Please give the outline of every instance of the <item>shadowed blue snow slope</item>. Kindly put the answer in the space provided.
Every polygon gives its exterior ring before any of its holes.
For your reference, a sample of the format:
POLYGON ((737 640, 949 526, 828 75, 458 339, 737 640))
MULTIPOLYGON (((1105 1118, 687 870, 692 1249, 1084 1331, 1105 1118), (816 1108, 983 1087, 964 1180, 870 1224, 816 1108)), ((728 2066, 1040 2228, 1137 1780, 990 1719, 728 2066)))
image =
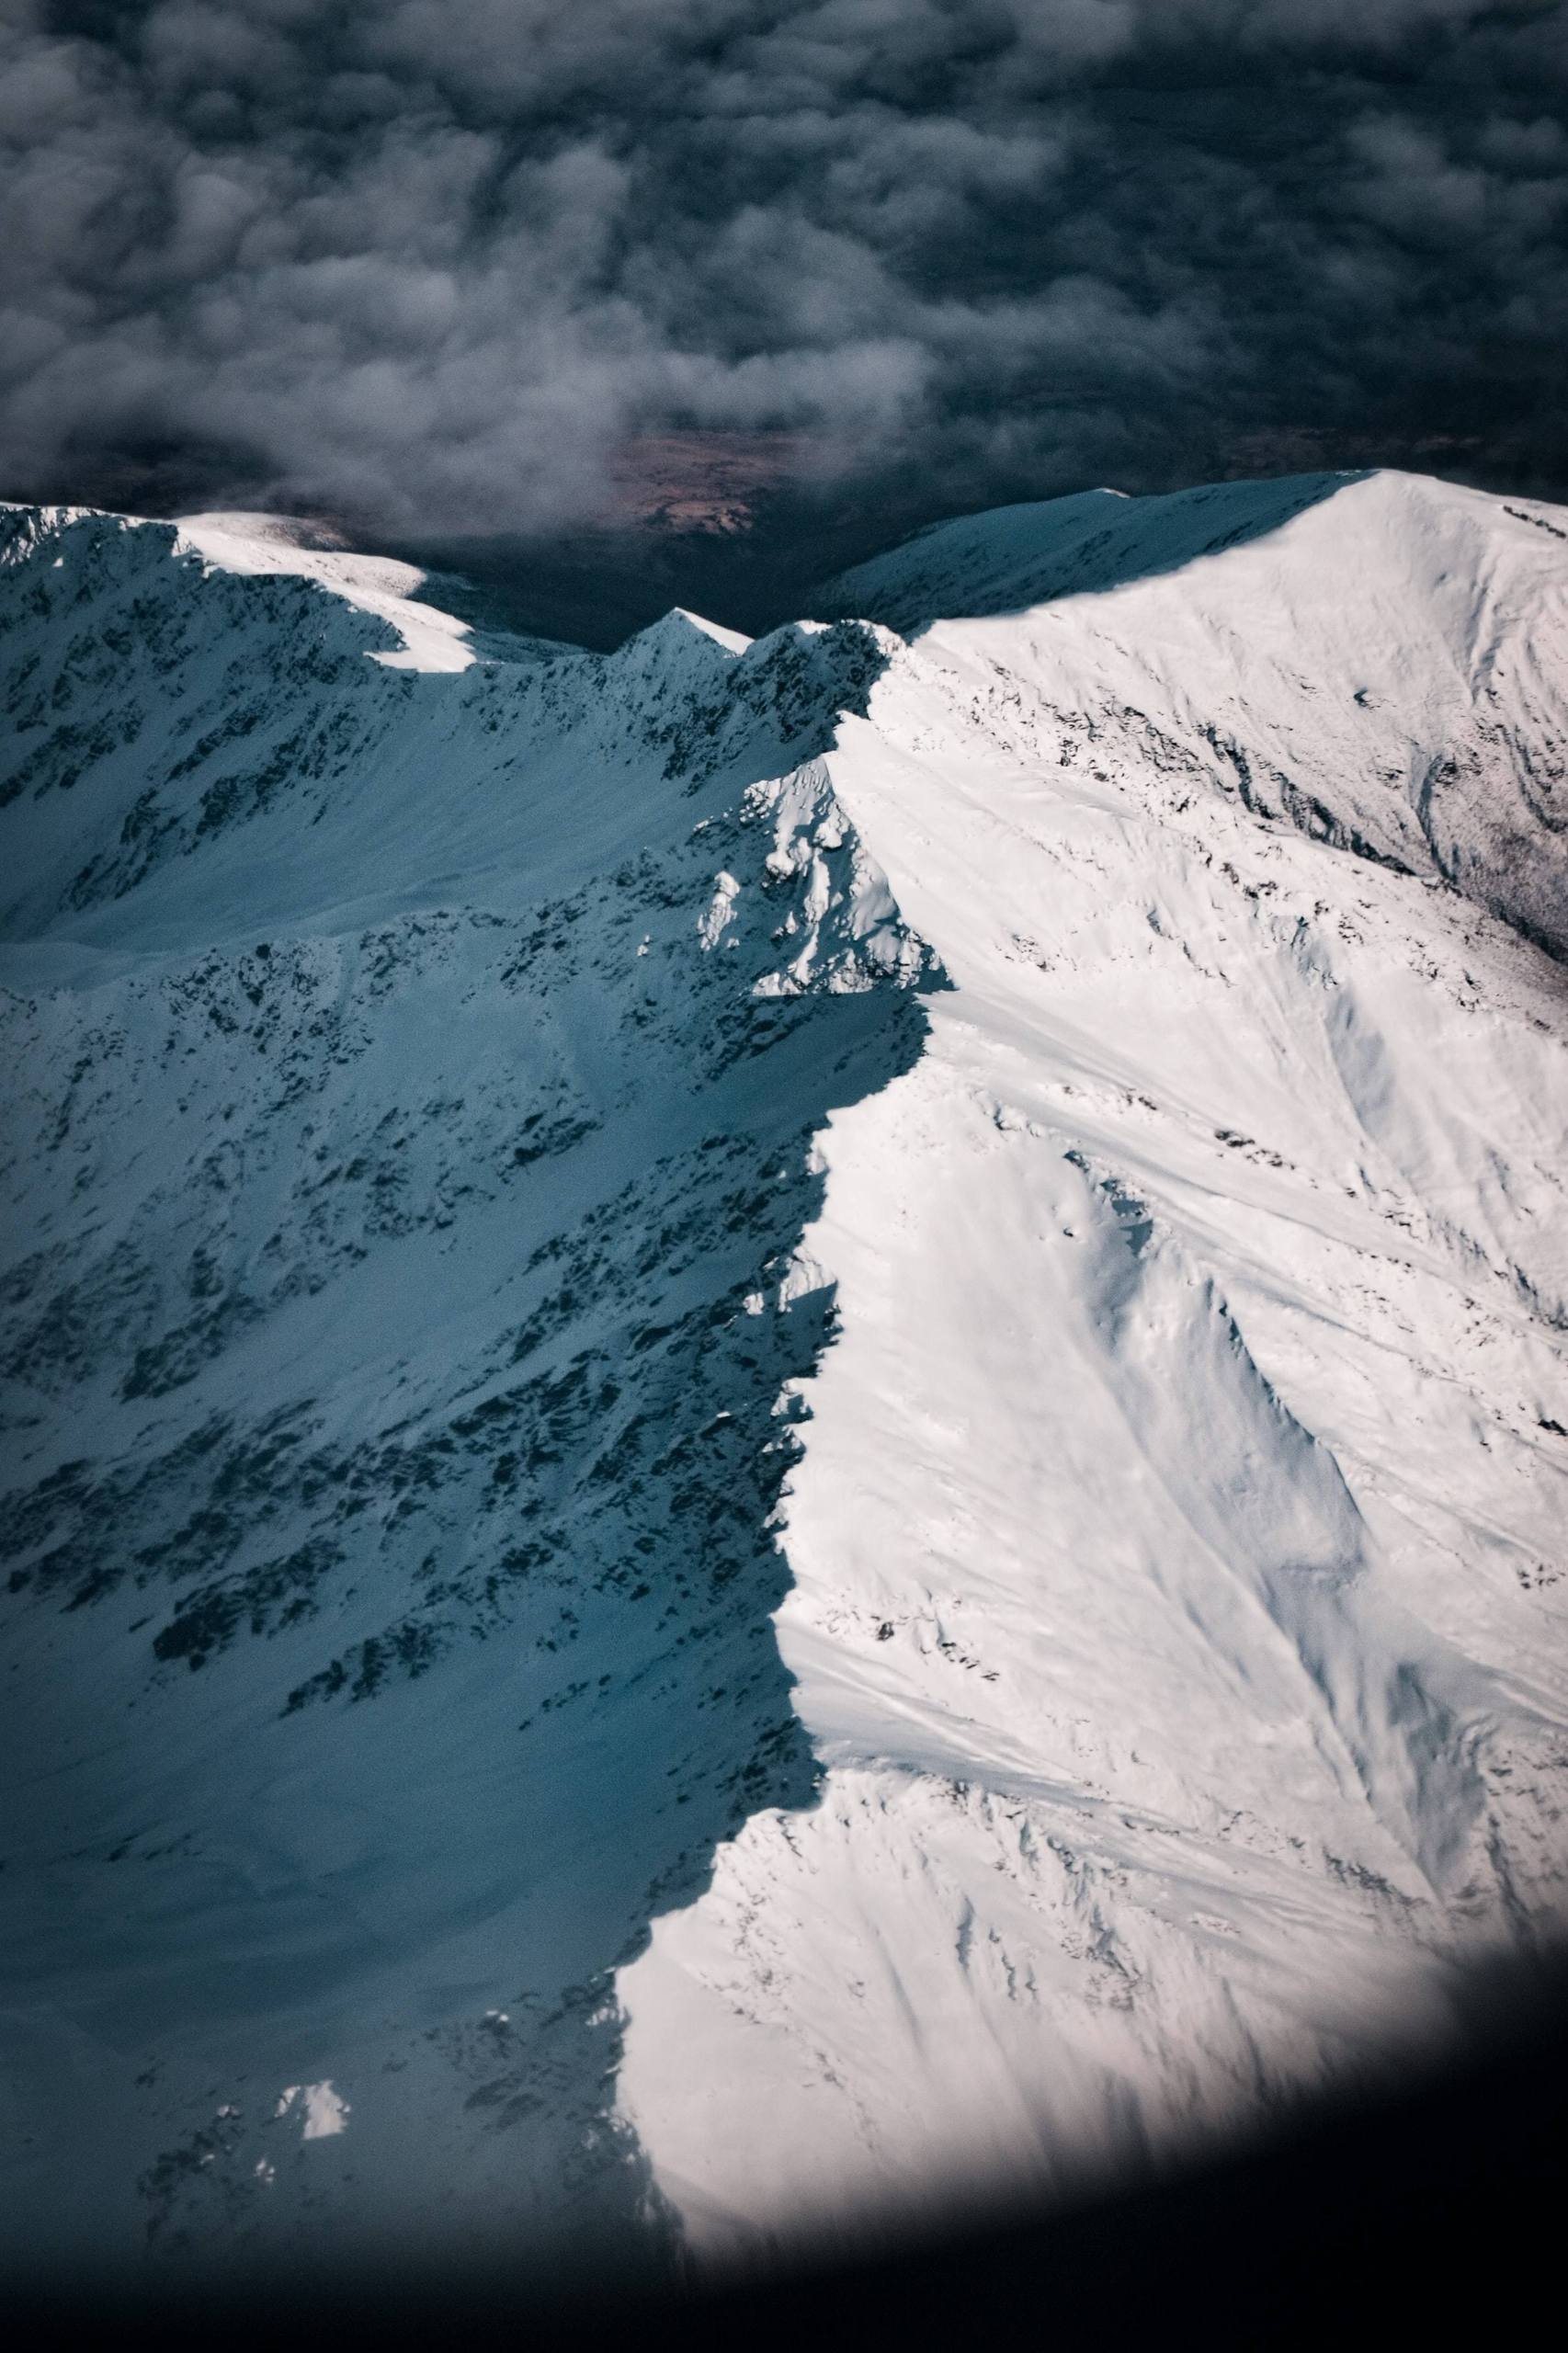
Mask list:
POLYGON ((813 1772, 768 1622, 785 1585, 768 1519, 798 1438, 780 1394, 823 1344, 830 1293, 793 1256, 821 1195, 812 1141, 831 1106, 881 1085, 918 1051, 915 986, 930 968, 835 803, 819 756, 883 658, 874 631, 790 630, 757 646, 676 613, 613 656, 451 662, 449 633, 421 669, 422 617, 261 562, 228 568, 228 527, 188 553, 168 527, 18 516, 6 570, 6 929, 5 1620, 5 2240, 92 2256, 298 2255, 397 2241, 619 2250, 661 2244, 636 2146, 609 2119, 619 2031, 609 1974, 756 1803, 805 1803, 813 1772))

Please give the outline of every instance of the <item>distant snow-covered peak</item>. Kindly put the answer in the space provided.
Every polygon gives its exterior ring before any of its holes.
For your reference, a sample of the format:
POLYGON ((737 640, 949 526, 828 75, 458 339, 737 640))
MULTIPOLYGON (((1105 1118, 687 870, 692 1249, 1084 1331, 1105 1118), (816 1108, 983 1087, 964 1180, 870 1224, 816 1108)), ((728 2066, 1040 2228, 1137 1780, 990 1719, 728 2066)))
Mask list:
POLYGON ((686 608, 677 606, 665 617, 666 620, 680 622, 707 636, 726 651, 737 655, 744 654, 754 641, 743 633, 726 628, 686 608))
POLYGON ((751 649, 752 640, 677 605, 624 642, 614 657, 619 665, 642 672, 666 672, 674 678, 686 676, 694 662, 704 673, 717 665, 721 670, 751 649))
POLYGON ((312 578, 351 604, 390 621, 403 642, 398 651, 378 653, 371 657, 389 667, 422 671, 461 671, 474 660, 468 626, 454 616, 417 600, 427 575, 415 566, 396 559, 356 553, 336 544, 320 544, 329 536, 322 527, 305 518, 258 513, 215 511, 176 518, 177 551, 197 554, 209 565, 238 574, 298 575, 312 578))

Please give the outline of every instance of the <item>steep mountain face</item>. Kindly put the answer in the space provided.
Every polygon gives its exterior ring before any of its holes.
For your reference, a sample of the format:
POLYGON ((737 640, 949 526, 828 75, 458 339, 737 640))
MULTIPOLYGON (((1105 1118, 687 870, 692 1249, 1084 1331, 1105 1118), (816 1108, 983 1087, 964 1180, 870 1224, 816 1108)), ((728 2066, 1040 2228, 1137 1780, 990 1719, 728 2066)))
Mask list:
POLYGON ((869 615, 922 641, 928 631, 1033 688, 1040 716, 1083 741, 1121 736, 1121 757, 1220 777, 1247 808, 1369 857, 1442 878, 1561 954, 1568 949, 1568 899, 1560 842, 1568 820, 1565 529, 1557 511, 1388 472, 1211 486, 1161 498, 1129 499, 1106 490, 949 523, 833 584, 825 607, 869 615), (986 616, 987 625, 950 636, 943 616, 986 616), (1011 613, 1019 626, 999 631, 988 623, 1011 613))
POLYGON ((414 600, 417 576, 233 517, 177 526, 11 510, 5 601, 6 1377, 7 2235, 121 2255, 465 2241, 728 2254, 1129 2158, 1440 2023, 1452 1956, 1561 1915, 1568 1719, 1564 977, 1568 515, 1381 474, 1062 502, 949 524, 833 585, 829 612, 753 644, 677 612, 609 657, 467 633, 414 600))
POLYGON ((836 803, 819 755, 881 655, 864 630, 790 631, 752 650, 677 614, 612 660, 520 658, 420 670, 421 614, 403 631, 300 575, 215 569, 168 527, 17 517, 8 572, 9 875, 6 1565, 10 1577, 5 1904, 13 2122, 6 2222, 21 2243, 337 2234, 631 2228, 646 2189, 609 2113, 618 2029, 609 1974, 756 1804, 806 1802, 812 1769, 768 1620, 787 1578, 767 1519, 797 1442, 782 1387, 814 1360, 829 1300, 793 1253, 820 1192, 812 1140, 832 1104, 874 1090, 915 1053, 923 956, 836 803))

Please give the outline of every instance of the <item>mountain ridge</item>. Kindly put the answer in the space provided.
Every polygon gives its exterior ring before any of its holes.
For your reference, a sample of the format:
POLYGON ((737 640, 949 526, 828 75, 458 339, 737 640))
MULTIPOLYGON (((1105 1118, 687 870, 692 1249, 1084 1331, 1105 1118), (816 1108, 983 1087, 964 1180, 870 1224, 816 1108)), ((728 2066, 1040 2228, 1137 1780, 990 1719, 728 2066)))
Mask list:
MULTIPOLYGON (((425 631, 415 578, 242 533, 233 517, 183 527, 12 514, 1 948, 17 1102, 6 1179, 8 1626, 27 1701, 2 1879, 20 2024, 9 2228, 161 2262, 237 2247, 274 2259, 415 2229, 750 2259, 811 2230, 915 2214, 975 2181, 1058 2184, 1438 2031, 1449 1957, 1560 1915, 1568 1695, 1555 1536, 1566 1329, 1561 947, 1562 550, 1532 503, 1358 477, 1188 494, 1197 536, 1285 512, 1277 528, 1043 606, 789 624, 755 642, 676 610, 609 654, 425 631)), ((944 531, 1016 582, 1019 511, 966 519, 881 558, 883 588, 927 607, 944 531)))

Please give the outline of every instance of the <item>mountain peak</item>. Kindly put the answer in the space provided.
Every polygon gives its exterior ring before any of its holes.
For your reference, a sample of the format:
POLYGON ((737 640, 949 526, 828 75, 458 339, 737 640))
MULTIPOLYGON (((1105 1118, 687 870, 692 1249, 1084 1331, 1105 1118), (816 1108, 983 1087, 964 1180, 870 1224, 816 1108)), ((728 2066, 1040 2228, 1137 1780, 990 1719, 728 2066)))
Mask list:
POLYGON ((675 606, 627 641, 627 648, 636 647, 653 659, 677 655, 683 647, 689 648, 695 641, 705 641, 731 659, 745 654, 754 641, 685 607, 675 606))
POLYGON ((214 567, 246 575, 291 575, 310 578, 357 607, 390 622, 402 642, 399 650, 378 652, 371 657, 390 668, 437 672, 466 669, 474 658, 467 624, 417 597, 426 574, 415 566, 396 559, 362 555, 347 548, 334 529, 307 519, 276 515, 220 511, 176 517, 176 547, 214 567))
POLYGON ((948 2208, 955 2183, 1057 2188, 1355 2070, 1375 2035, 1435 2035, 1454 1957, 1562 1919, 1568 1883, 1542 1824, 1564 1796, 1568 1068, 1561 956, 1568 942, 1568 516, 1400 475, 1083 496, 959 520, 848 575, 860 613, 745 639, 677 608, 613 654, 493 659, 421 602, 417 570, 306 543, 278 517, 1 517, 1 1043, 13 1081, 0 1353, 7 1692, 0 1909, 18 2146, 0 2223, 8 2249, 296 2261, 324 2229, 347 2256, 406 2234, 667 2257, 677 2225, 699 2261, 948 2208))

